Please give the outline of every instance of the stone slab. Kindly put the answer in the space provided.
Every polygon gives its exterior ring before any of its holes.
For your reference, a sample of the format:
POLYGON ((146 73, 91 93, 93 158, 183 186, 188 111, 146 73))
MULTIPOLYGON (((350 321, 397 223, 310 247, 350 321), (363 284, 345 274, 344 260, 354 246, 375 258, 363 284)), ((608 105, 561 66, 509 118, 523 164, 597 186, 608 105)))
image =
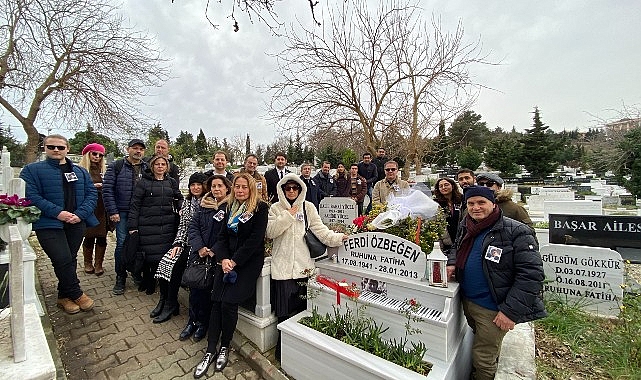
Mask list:
POLYGON ((10 331, 9 318, 0 319, 0 379, 34 379, 38 380, 43 379, 56 379, 56 370, 36 307, 34 304, 26 304, 24 308, 26 347, 26 360, 18 363, 14 363, 10 331))

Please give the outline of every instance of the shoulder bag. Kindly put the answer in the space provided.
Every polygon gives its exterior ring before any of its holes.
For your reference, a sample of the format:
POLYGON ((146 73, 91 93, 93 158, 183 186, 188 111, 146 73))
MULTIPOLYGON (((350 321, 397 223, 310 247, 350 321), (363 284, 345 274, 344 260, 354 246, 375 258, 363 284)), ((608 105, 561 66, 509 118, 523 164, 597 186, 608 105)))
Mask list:
POLYGON ((183 274, 181 285, 185 287, 200 289, 211 289, 214 277, 214 267, 212 264, 212 260, 210 256, 206 256, 205 258, 197 257, 188 264, 183 274))
POLYGON ((314 259, 318 258, 326 253, 327 246, 319 240, 309 228, 305 207, 305 201, 303 201, 303 210, 305 225, 305 231, 304 238, 310 253, 310 258, 314 259))

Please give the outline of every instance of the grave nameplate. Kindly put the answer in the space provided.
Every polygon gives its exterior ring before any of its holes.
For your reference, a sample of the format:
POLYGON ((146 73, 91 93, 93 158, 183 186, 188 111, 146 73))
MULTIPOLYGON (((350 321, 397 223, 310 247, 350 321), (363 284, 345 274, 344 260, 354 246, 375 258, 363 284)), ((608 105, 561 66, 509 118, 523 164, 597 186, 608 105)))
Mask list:
POLYGON ((549 220, 550 243, 556 244, 579 245, 610 248, 617 251, 621 248, 629 248, 621 252, 625 259, 638 263, 641 259, 641 217, 633 216, 610 216, 588 215, 569 215, 551 214, 549 220))
POLYGON ((590 186, 579 185, 581 186, 577 186, 577 192, 586 193, 590 193, 592 191, 592 187, 590 186))
POLYGON ((571 246, 551 244, 540 248, 546 279, 544 286, 544 294, 546 298, 555 299, 559 297, 563 300, 572 302, 583 309, 605 315, 617 316, 619 312, 619 305, 623 296, 623 290, 620 285, 624 283, 623 275, 624 271, 624 264, 620 254, 612 250, 604 248, 571 246))
POLYGON ((338 249, 338 260, 340 264, 363 270, 382 273, 407 280, 419 281, 424 277, 426 265, 426 256, 418 245, 394 235, 377 232, 370 232, 351 235, 338 249))
POLYGON ((358 217, 358 209, 355 201, 349 198, 341 197, 328 197, 320 201, 319 208, 319 214, 324 224, 328 224, 341 223, 349 226, 353 225, 353 220, 358 217))
POLYGON ((610 206, 610 207, 614 206, 615 207, 620 205, 620 198, 617 196, 602 195, 602 201, 603 207, 610 206))

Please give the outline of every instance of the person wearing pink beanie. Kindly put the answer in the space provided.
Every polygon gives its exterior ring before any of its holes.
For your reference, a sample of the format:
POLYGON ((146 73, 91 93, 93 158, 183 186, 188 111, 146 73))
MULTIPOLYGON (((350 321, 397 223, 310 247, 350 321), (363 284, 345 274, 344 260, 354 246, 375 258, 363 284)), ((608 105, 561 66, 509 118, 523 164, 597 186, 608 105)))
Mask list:
POLYGON ((106 170, 106 161, 104 157, 106 151, 104 146, 98 143, 90 143, 83 148, 80 166, 84 167, 90 174, 95 187, 98 193, 98 199, 94 214, 100 223, 99 225, 86 229, 82 246, 83 250, 84 264, 84 269, 85 273, 100 276, 104 274, 103 264, 107 243, 106 237, 109 225, 107 219, 102 197, 102 186, 103 176, 106 170), (94 245, 95 247, 95 262, 94 259, 94 245))

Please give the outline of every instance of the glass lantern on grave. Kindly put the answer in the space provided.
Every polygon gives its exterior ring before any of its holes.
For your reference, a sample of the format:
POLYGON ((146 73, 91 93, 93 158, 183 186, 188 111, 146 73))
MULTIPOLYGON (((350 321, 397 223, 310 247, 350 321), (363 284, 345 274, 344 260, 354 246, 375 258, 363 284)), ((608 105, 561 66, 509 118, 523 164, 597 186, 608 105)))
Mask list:
POLYGON ((442 251, 439 242, 435 242, 432 252, 427 257, 427 268, 429 285, 437 287, 448 287, 447 264, 448 259, 442 251))

